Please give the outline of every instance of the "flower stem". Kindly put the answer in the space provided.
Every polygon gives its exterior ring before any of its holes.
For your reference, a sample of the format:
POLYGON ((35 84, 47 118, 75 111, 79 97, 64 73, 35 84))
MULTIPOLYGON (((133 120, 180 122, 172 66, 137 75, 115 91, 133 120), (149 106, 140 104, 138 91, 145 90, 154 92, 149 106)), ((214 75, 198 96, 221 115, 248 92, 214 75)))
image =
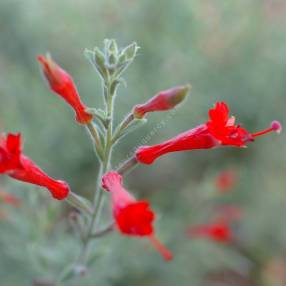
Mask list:
POLYGON ((123 131, 131 124, 134 119, 134 117, 133 113, 129 113, 123 120, 116 129, 114 133, 114 135, 112 139, 112 143, 115 143, 121 136, 123 131))
POLYGON ((112 222, 112 223, 108 225, 104 228, 90 235, 90 238, 98 238, 103 236, 113 231, 114 229, 114 222, 112 222))
MULTIPOLYGON (((103 191, 101 187, 101 179, 103 174, 107 172, 110 164, 110 160, 112 151, 112 134, 113 112, 113 103, 114 95, 110 93, 110 83, 108 82, 105 87, 106 111, 107 117, 112 119, 108 123, 107 129, 105 133, 105 144, 102 159, 100 162, 100 167, 97 179, 96 188, 94 198, 93 206, 93 211, 91 219, 87 227, 86 233, 83 240, 83 243, 78 260, 77 265, 81 266, 85 266, 87 262, 89 253, 90 243, 92 238, 92 233, 93 233, 98 221, 102 207, 103 201, 103 191)), ((93 134, 93 128, 89 131, 93 134)), ((97 139, 93 137, 95 141, 97 139)))
POLYGON ((103 159, 102 148, 101 143, 98 132, 96 128, 92 122, 88 123, 87 122, 86 126, 90 134, 94 141, 95 145, 95 149, 97 153, 97 154, 101 160, 103 159))
POLYGON ((120 166, 117 170, 117 171, 120 175, 124 175, 125 174, 135 167, 136 166, 138 162, 136 158, 137 157, 131 157, 131 158, 124 162, 123 165, 120 166))
POLYGON ((67 202, 71 205, 84 213, 88 215, 88 216, 92 214, 92 210, 89 207, 79 196, 72 192, 71 191, 66 199, 67 202))

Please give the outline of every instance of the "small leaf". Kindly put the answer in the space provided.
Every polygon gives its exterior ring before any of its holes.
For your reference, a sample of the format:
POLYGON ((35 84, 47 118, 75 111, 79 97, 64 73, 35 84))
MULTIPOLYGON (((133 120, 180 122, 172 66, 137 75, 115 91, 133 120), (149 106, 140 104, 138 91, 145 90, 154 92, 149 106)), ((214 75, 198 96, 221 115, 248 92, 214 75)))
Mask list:
POLYGON ((122 54, 125 54, 127 61, 133 61, 136 55, 137 55, 137 51, 141 48, 136 44, 138 43, 134 42, 122 50, 122 54))
POLYGON ((86 49, 84 52, 84 54, 99 74, 103 79, 107 78, 108 74, 105 64, 105 58, 103 53, 97 48, 95 48, 94 51, 93 51, 86 49))

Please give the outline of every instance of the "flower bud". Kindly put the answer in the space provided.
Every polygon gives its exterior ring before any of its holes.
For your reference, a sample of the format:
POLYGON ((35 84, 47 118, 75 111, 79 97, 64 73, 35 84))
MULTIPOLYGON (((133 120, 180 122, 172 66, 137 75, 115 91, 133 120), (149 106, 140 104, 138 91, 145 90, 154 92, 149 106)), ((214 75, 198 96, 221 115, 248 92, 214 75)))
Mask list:
POLYGON ((125 48, 123 49, 122 54, 124 54, 126 56, 126 60, 128 61, 132 61, 135 57, 137 53, 137 51, 141 48, 136 44, 138 43, 134 42, 133 43, 129 45, 125 48))
POLYGON ((188 94, 192 86, 188 85, 182 85, 184 86, 179 86, 160 92, 143 104, 139 104, 134 107, 133 112, 135 118, 143 118, 145 114, 149 112, 160 111, 164 111, 169 110, 175 108, 178 104, 182 102, 188 94))
POLYGON ((61 96, 74 110, 76 114, 76 121, 81 124, 86 124, 92 121, 93 115, 86 111, 87 107, 82 103, 75 85, 71 76, 56 63, 52 59, 49 53, 46 57, 42 56, 38 56, 38 60, 42 66, 43 72, 47 80, 52 91, 61 96))

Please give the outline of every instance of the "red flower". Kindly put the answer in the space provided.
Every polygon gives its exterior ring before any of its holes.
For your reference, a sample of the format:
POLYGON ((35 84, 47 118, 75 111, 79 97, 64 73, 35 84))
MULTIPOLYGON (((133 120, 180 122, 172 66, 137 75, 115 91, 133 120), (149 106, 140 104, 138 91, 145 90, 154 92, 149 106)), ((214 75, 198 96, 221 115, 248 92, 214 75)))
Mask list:
POLYGON ((141 146, 136 151, 136 157, 139 162, 145 164, 150 164, 159 157, 165 154, 172 152, 199 149, 208 149, 226 145, 240 147, 245 147, 246 143, 250 141, 254 141, 254 138, 272 131, 280 132, 282 128, 280 123, 277 121, 273 121, 270 128, 264 130, 256 133, 250 133, 238 125, 235 125, 235 117, 229 117, 229 109, 225 102, 217 102, 214 109, 210 109, 209 114, 210 119, 205 123, 193 129, 187 131, 175 137, 160 144, 152 146, 141 146))
POLYGON ((1 145, 6 147, 1 149, 2 153, 0 157, 0 167, 1 173, 6 173, 11 177, 18 180, 30 183, 44 187, 48 189, 51 193, 53 197, 59 200, 62 200, 66 198, 69 192, 69 187, 67 183, 59 180, 55 180, 51 178, 46 174, 31 160, 27 157, 21 153, 21 139, 20 134, 14 135, 9 133, 6 139, 2 134, 2 141, 1 145))
POLYGON ((223 171, 216 177, 215 181, 216 189, 217 187, 218 191, 223 193, 226 192, 230 191, 233 187, 234 188, 237 182, 238 178, 238 176, 236 171, 231 169, 228 169, 223 171))
POLYGON ((150 112, 159 111, 163 111, 172 109, 177 105, 182 102, 187 95, 190 89, 190 85, 187 85, 183 86, 179 86, 163 91, 160 92, 143 104, 139 104, 134 107, 133 112, 135 118, 143 118, 146 113, 150 112))
POLYGON ((0 189, 0 203, 3 202, 5 204, 11 205, 16 207, 20 207, 21 205, 21 200, 15 196, 11 194, 7 193, 4 191, 0 189))
POLYGON ((210 224, 204 224, 193 226, 188 230, 188 236, 191 238, 207 238, 214 241, 226 243, 231 242, 233 237, 232 232, 229 225, 226 223, 222 221, 210 224))
POLYGON ((116 172, 109 172, 103 176, 102 180, 102 184, 103 188, 111 192, 112 208, 114 218, 118 229, 122 234, 130 236, 138 236, 140 237, 145 236, 149 238, 153 245, 161 254, 166 261, 172 259, 172 255, 168 249, 154 236, 153 222, 155 218, 155 215, 151 209, 147 201, 137 201, 128 191, 123 188, 122 183, 122 177, 116 172))
POLYGON ((6 139, 3 134, 0 134, 0 174, 21 167, 20 158, 21 151, 20 147, 20 134, 14 135, 9 133, 6 139))
POLYGON ((71 76, 64 70, 60 66, 55 63, 49 55, 48 54, 46 58, 43 56, 38 56, 38 61, 42 64, 43 72, 47 80, 52 91, 64 98, 65 101, 73 108, 76 113, 76 121, 81 124, 86 124, 92 121, 93 117, 91 113, 87 112, 87 107, 82 103, 80 98, 76 87, 71 76))

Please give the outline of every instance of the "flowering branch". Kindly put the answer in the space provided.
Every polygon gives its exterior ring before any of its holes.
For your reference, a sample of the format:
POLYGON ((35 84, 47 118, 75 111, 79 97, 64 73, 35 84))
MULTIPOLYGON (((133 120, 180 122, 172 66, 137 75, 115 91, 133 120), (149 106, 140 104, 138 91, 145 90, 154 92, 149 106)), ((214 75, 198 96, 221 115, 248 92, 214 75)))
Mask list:
MULTIPOLYGON (((280 133, 282 126, 278 121, 273 121, 268 129, 252 133, 235 123, 235 116, 230 116, 229 107, 225 102, 217 102, 214 107, 209 110, 209 119, 205 122, 170 139, 152 146, 141 146, 136 150, 134 155, 125 162, 115 171, 110 170, 113 148, 121 138, 146 122, 146 114, 154 112, 161 112, 173 109, 185 99, 190 90, 191 86, 187 85, 178 86, 159 92, 144 103, 135 105, 118 126, 113 129, 114 119, 114 103, 118 87, 122 81, 121 76, 134 59, 139 48, 137 44, 133 43, 120 50, 114 40, 105 40, 103 52, 96 48, 92 51, 86 50, 85 55, 97 71, 103 83, 103 97, 105 105, 105 110, 89 108, 82 102, 72 77, 52 59, 50 55, 38 57, 44 75, 51 90, 65 101, 74 110, 76 122, 86 127, 92 139, 95 151, 99 164, 99 169, 92 203, 71 191, 68 183, 50 177, 28 157, 22 153, 21 134, 0 134, 0 174, 5 174, 11 178, 24 182, 40 186, 47 189, 53 198, 60 200, 64 200, 79 210, 86 216, 80 229, 82 243, 79 255, 75 263, 62 271, 57 281, 59 282, 77 275, 86 273, 89 256, 93 239, 101 237, 116 229, 122 235, 147 238, 153 246, 162 256, 166 260, 172 260, 172 254, 155 235, 154 222, 156 216, 147 200, 137 200, 123 185, 123 176, 139 164, 151 164, 159 158, 172 152, 187 151, 198 149, 209 149, 227 146, 244 147, 259 136, 272 132, 280 133), (104 191, 111 201, 113 221, 110 225, 97 230, 103 207, 104 191)), ((202 226, 196 229, 195 235, 211 237, 221 241, 228 241, 232 238, 226 224, 202 226)))

